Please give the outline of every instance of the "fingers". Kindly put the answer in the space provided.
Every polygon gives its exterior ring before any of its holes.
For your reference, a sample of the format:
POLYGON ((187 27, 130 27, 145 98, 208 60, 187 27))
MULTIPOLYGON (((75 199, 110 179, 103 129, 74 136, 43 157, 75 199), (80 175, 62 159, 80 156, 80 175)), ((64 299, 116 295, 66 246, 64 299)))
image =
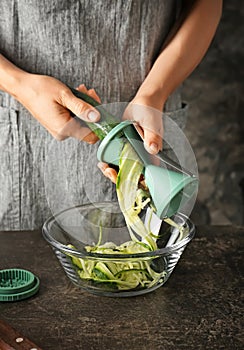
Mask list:
POLYGON ((116 184, 117 177, 117 173, 115 169, 109 167, 109 165, 105 163, 101 162, 100 161, 97 165, 98 167, 102 172, 105 177, 109 178, 112 182, 116 184))
MULTIPOLYGON (((90 105, 80 99, 75 97, 71 91, 63 94, 62 104, 82 120, 90 122, 95 122, 99 120, 100 116, 98 111, 90 105)), ((99 139, 88 127, 84 127, 81 123, 74 118, 70 118, 61 131, 58 132, 54 137, 59 140, 63 140, 69 137, 73 137, 79 140, 85 141, 90 144, 96 143, 99 139)), ((83 83, 76 89, 83 92, 92 97, 100 103, 100 98, 96 93, 94 89, 87 90, 87 89, 83 83)))
MULTIPOLYGON (((62 95, 61 97, 62 101, 61 100, 62 105, 68 109, 74 114, 81 119, 87 122, 96 122, 100 119, 100 115, 98 111, 93 107, 92 106, 73 95, 73 93, 69 90, 65 90, 62 95)), ((96 94, 96 98, 98 97, 95 92, 91 91, 90 90, 90 94, 92 93, 94 97, 96 94)))
POLYGON ((136 121, 139 124, 135 127, 143 140, 145 149, 151 154, 157 154, 159 150, 162 150, 163 144, 162 140, 163 134, 163 130, 162 113, 158 110, 148 106, 136 104, 131 102, 126 109, 124 114, 123 119, 128 119, 136 121))
POLYGON ((80 84, 77 88, 78 91, 85 93, 90 96, 98 102, 101 103, 101 99, 100 98, 97 94, 95 90, 96 89, 90 89, 88 90, 84 84, 80 84))

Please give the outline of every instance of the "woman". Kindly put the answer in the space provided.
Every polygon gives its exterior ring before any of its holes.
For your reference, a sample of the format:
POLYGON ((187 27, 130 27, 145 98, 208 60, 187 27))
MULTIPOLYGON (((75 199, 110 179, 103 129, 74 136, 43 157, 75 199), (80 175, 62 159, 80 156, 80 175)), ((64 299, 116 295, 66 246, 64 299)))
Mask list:
MULTIPOLYGON (((181 108, 180 92, 176 89, 198 64, 204 55, 213 37, 221 15, 222 0, 184 0, 179 7, 179 1, 147 0, 110 1, 106 0, 91 1, 85 0, 22 1, 18 0, 2 0, 0 4, 0 100, 0 155, 1 159, 0 182, 0 228, 5 230, 12 229, 33 229, 40 226, 50 213, 50 204, 45 193, 44 177, 48 154, 53 151, 48 148, 52 140, 50 134, 60 141, 70 136, 93 144, 97 139, 93 133, 71 117, 70 111, 85 121, 97 121, 100 115, 89 105, 77 99, 67 86, 75 86, 99 100, 98 94, 103 103, 125 101, 131 101, 128 110, 127 117, 136 120, 143 131, 145 148, 154 155, 162 146, 163 124, 161 118, 156 118, 153 113, 137 114, 135 105, 149 106, 161 111, 170 112, 174 119, 184 118, 184 112, 181 108)), ((88 159, 96 159, 96 147, 82 142, 79 146, 77 167, 81 183, 73 186, 69 183, 69 193, 80 192, 75 201, 86 202, 91 198, 95 200, 111 199, 113 195, 112 186, 106 179, 102 179, 98 173, 90 177, 87 169, 88 159)), ((105 164, 99 164, 100 168, 104 174, 114 180, 116 173, 105 164)), ((77 143, 74 147, 68 142, 63 145, 63 154, 77 151, 77 143)), ((51 201, 66 202, 60 192, 56 191, 51 201)), ((60 176, 59 183, 65 182, 65 176, 60 176)))

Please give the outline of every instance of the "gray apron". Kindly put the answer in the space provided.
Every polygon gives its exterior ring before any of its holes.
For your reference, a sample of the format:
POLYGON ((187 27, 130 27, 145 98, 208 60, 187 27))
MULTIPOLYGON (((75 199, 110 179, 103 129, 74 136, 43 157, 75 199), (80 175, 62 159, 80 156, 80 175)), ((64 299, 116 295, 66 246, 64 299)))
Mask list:
MULTIPOLYGON (((109 0, 52 0, 0 0, 0 52, 20 68, 30 72, 49 75, 57 78, 66 84, 75 87, 84 82, 88 88, 95 88, 104 103, 131 100, 146 76, 176 18, 176 1, 124 0, 113 1, 109 0)), ((39 228, 52 213, 67 207, 92 201, 110 200, 115 198, 114 185, 102 175, 96 166, 96 157, 97 145, 88 145, 71 138, 61 142, 54 140, 42 126, 15 100, 6 93, 0 92, 0 230, 19 230, 39 228)), ((165 111, 177 120, 184 120, 184 111, 181 107, 180 92, 176 91, 166 103, 165 111)))

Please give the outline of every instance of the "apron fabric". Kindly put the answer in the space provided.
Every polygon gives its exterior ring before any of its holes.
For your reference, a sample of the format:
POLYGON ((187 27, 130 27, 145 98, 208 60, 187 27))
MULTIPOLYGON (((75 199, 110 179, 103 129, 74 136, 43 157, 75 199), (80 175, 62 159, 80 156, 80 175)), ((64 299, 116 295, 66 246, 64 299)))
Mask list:
MULTIPOLYGON (((52 0, 0 0, 0 52, 17 66, 29 72, 53 76, 70 86, 76 87, 83 82, 88 88, 95 88, 104 103, 127 102, 132 99, 151 68, 170 29, 175 21, 177 10, 176 1, 104 0, 52 0)), ((98 145, 89 145, 71 138, 61 142, 54 139, 17 101, 0 90, 0 230, 20 230, 40 228, 45 220, 53 213, 74 205, 95 201, 109 201, 116 198, 114 185, 102 175, 97 166, 96 154, 98 145)), ((186 109, 182 109, 179 89, 168 99, 164 112, 183 126, 185 119, 186 109)))

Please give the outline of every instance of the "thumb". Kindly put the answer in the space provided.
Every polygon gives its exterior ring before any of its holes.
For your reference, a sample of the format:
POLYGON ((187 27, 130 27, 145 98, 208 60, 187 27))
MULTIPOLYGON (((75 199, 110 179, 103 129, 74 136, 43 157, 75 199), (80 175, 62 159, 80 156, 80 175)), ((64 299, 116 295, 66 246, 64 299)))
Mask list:
POLYGON ((162 141, 162 137, 163 136, 159 135, 153 131, 146 129, 144 129, 144 146, 147 151, 151 154, 157 154, 160 149, 161 151, 163 146, 162 141))
POLYGON ((84 101, 80 99, 73 95, 72 91, 68 91, 65 95, 63 99, 63 105, 71 111, 74 115, 87 122, 95 122, 99 120, 100 119, 100 115, 98 111, 93 107, 84 101))

